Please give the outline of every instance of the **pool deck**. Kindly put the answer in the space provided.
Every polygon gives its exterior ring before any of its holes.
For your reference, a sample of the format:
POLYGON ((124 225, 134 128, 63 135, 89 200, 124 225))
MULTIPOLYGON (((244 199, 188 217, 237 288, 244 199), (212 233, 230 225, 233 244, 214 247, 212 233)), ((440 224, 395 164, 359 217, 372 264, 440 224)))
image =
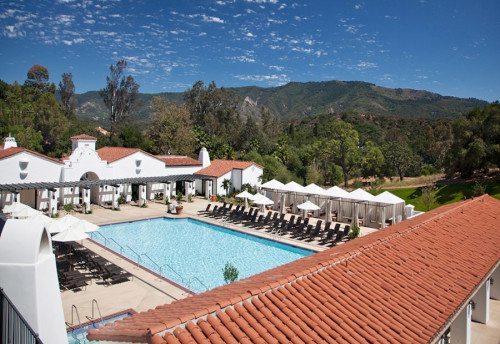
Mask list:
MULTIPOLYGON (((84 290, 76 292, 66 291, 61 293, 66 322, 71 322, 71 310, 73 304, 78 308, 80 319, 82 323, 87 321, 87 317, 91 317, 92 309, 92 299, 97 299, 102 317, 128 309, 132 309, 138 312, 143 311, 184 298, 188 297, 192 294, 185 289, 143 267, 138 267, 136 263, 114 252, 91 240, 84 240, 81 244, 135 276, 131 281, 110 286, 106 286, 93 283, 84 290)), ((182 215, 172 215, 166 213, 167 208, 164 204, 149 202, 147 209, 129 205, 121 205, 121 211, 114 211, 98 207, 94 207, 92 214, 73 213, 73 215, 99 225, 127 222, 161 217, 180 218, 188 217, 225 227, 229 229, 310 250, 319 251, 328 249, 313 242, 306 242, 268 233, 262 230, 246 228, 240 224, 226 223, 221 220, 198 215, 198 211, 204 210, 209 202, 201 198, 196 198, 193 203, 183 202, 184 209, 182 215)), ((362 227, 362 236, 372 231, 372 229, 362 227)), ((315 219, 311 219, 311 223, 315 224, 315 219)), ((74 318, 73 323, 79 324, 74 318)))

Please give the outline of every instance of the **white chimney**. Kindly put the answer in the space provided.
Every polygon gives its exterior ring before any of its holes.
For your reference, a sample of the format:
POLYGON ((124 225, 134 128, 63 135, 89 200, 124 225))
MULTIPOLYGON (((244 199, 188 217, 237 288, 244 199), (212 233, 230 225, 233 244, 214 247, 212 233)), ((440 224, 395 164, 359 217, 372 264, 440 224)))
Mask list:
POLYGON ((97 139, 94 137, 84 134, 83 134, 71 137, 72 145, 72 151, 74 151, 78 148, 87 148, 87 147, 95 151, 96 147, 96 143, 97 139))
POLYGON ((203 167, 206 167, 210 165, 211 164, 209 154, 206 148, 204 147, 202 147, 199 153, 198 161, 201 162, 203 167))
POLYGON ((9 136, 4 139, 4 142, 3 149, 6 149, 14 147, 18 147, 15 138, 13 137, 9 134, 9 136))
POLYGON ((55 257, 52 251, 51 237, 40 220, 20 220, 8 219, 5 224, 0 239, 0 286, 31 327, 39 336, 43 343, 68 343, 62 304, 56 267, 55 257))

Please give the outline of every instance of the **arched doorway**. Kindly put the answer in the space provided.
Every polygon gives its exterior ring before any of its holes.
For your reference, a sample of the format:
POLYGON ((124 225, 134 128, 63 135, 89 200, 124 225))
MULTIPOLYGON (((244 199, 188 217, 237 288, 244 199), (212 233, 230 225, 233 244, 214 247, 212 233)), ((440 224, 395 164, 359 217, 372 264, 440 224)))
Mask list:
MULTIPOLYGON (((99 200, 100 194, 99 187, 100 186, 96 185, 91 187, 90 192, 90 202, 96 204, 100 204, 99 200)), ((83 174, 80 179, 82 181, 92 181, 99 180, 99 178, 97 174, 89 171, 83 174)), ((83 203, 83 188, 80 188, 80 203, 83 203)))

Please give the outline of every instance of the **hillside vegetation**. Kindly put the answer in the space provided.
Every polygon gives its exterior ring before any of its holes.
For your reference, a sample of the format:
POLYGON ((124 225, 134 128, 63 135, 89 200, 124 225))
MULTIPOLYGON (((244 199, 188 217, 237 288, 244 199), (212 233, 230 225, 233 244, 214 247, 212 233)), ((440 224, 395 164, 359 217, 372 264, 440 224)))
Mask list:
MULTIPOLYGON (((472 98, 461 98, 445 96, 426 91, 409 89, 393 89, 381 87, 370 83, 354 81, 326 81, 322 82, 310 82, 304 83, 292 82, 283 86, 267 88, 251 86, 245 87, 229 88, 238 96, 242 115, 252 115, 258 117, 262 108, 266 108, 283 120, 298 119, 323 114, 337 114, 349 112, 362 113, 373 115, 394 116, 404 118, 424 118, 428 119, 453 118, 470 111, 474 108, 485 106, 487 102, 472 98)), ((77 95, 77 114, 79 118, 98 122, 105 125, 108 113, 105 106, 97 91, 93 91, 77 95)), ((183 99, 183 92, 176 93, 139 94, 141 105, 132 115, 133 119, 143 124, 149 120, 151 112, 151 101, 154 96, 160 96, 176 103, 181 103, 183 99)))

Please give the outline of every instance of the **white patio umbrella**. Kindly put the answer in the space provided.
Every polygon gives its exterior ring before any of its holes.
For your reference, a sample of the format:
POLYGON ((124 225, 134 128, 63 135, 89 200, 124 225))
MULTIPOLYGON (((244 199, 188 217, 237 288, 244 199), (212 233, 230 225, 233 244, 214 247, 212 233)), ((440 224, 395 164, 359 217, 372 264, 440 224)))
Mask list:
POLYGON ((26 205, 21 203, 14 203, 4 206, 3 210, 1 210, 5 213, 11 213, 20 211, 26 208, 28 208, 30 207, 26 205))
POLYGON ((261 206, 261 211, 263 211, 264 207, 265 206, 274 204, 274 201, 273 201, 267 197, 261 194, 256 194, 252 199, 253 203, 261 206))
POLYGON ((245 207, 248 208, 248 199, 252 199, 252 198, 254 195, 245 190, 237 195, 235 196, 238 198, 244 198, 245 202, 245 207))
POLYGON ((41 214, 38 214, 34 216, 29 219, 34 220, 40 222, 44 225, 45 228, 47 228, 51 225, 50 224, 54 222, 55 220, 45 215, 41 214))
POLYGON ((307 193, 304 191, 304 187, 297 183, 293 181, 290 182, 284 185, 283 190, 294 195, 293 207, 292 212, 295 213, 297 209, 297 193, 302 193, 300 194, 307 193))
POLYGON ((297 206, 297 208, 303 210, 304 214, 303 213, 303 218, 307 217, 306 216, 306 212, 308 211, 312 211, 319 210, 320 208, 320 207, 310 201, 307 201, 297 206))
POLYGON ((28 206, 26 206, 20 209, 17 209, 11 213, 12 218, 13 217, 20 218, 30 218, 34 216, 41 215, 42 215, 42 212, 34 209, 28 206))
POLYGON ((75 217, 71 215, 67 215, 62 218, 53 222, 49 225, 48 229, 50 234, 59 233, 67 229, 76 226, 78 223, 78 228, 86 232, 93 232, 98 230, 100 227, 87 221, 75 217))
POLYGON ((88 237, 90 236, 81 230, 75 227, 69 227, 69 228, 57 234, 53 237, 52 236, 52 241, 62 242, 66 242, 77 241, 90 238, 88 237))

